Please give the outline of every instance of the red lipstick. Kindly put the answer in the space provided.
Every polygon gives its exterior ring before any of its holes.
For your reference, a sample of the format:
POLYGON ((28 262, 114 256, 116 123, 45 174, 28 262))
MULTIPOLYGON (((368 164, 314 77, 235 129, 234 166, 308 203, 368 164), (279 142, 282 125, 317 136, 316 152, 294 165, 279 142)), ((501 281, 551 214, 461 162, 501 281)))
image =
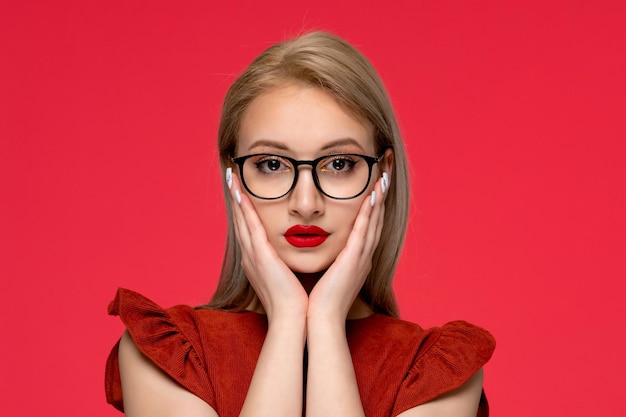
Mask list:
POLYGON ((296 225, 289 228, 284 235, 288 243, 295 247, 301 248, 308 247, 315 247, 321 245, 326 240, 329 235, 330 234, 323 229, 313 225, 296 225))

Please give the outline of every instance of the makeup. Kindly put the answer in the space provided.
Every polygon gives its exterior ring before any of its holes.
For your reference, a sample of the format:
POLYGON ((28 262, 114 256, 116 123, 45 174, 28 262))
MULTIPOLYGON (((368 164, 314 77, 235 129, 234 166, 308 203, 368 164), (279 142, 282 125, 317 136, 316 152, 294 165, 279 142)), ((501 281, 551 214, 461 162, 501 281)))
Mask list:
POLYGON ((284 235, 288 243, 295 247, 302 248, 319 246, 325 241, 330 234, 321 228, 313 225, 296 225, 289 228, 284 235))

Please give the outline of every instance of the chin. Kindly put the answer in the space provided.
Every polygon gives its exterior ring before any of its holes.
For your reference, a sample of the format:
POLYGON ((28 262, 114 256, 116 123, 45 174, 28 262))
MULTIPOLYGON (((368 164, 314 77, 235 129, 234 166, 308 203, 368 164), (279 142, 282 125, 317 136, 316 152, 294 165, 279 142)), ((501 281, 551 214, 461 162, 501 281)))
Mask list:
POLYGON ((321 273, 327 270, 331 264, 324 264, 308 265, 300 263, 296 264, 290 263, 292 264, 287 264, 291 271, 297 274, 316 274, 321 273))
POLYGON ((345 241, 340 242, 330 239, 318 247, 306 248, 297 248, 290 245, 284 240, 276 242, 270 242, 274 247, 278 255, 291 271, 297 274, 317 274, 325 272, 333 263, 345 245, 345 241))
POLYGON ((293 272, 297 274, 317 274, 325 271, 333 264, 334 259, 321 259, 317 254, 310 254, 311 256, 301 254, 293 257, 282 258, 283 260, 290 269, 293 272))

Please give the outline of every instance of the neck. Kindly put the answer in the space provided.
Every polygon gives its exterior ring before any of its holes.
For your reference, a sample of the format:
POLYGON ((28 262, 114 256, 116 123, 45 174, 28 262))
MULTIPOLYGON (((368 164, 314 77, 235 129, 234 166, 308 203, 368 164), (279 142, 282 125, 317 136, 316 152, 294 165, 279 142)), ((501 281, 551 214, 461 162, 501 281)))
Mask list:
POLYGON ((295 273, 296 276, 301 283, 308 295, 309 295, 320 278, 324 275, 325 271, 310 273, 295 273))

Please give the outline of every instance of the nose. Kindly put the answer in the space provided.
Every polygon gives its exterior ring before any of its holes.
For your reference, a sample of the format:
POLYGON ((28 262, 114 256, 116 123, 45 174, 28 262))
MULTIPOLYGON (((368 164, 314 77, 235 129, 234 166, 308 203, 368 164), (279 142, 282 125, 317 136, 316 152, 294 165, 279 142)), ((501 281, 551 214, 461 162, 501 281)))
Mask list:
POLYGON ((290 214, 306 218, 315 217, 324 213, 325 205, 324 197, 315 185, 311 169, 307 167, 300 167, 298 178, 294 188, 288 196, 288 202, 290 214))

